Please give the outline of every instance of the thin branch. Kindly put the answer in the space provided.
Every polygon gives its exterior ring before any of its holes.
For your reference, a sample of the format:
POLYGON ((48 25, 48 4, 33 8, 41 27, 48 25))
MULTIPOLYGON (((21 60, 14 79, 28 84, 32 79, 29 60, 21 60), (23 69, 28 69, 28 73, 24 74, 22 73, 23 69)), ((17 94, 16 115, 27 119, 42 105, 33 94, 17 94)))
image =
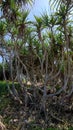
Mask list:
POLYGON ((67 78, 64 85, 61 89, 58 90, 60 91, 55 92, 57 93, 47 95, 47 97, 50 97, 55 96, 60 94, 61 92, 66 90, 69 78, 67 78))

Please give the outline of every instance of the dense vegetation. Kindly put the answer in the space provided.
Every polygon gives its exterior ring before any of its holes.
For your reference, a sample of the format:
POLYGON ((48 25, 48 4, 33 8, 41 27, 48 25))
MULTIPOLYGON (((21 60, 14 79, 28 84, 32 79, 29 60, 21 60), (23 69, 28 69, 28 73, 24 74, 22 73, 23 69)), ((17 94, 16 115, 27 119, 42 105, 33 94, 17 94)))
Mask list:
MULTIPOLYGON (((2 14, 0 20, 0 55, 2 58, 2 62, 0 65, 0 80, 5 80, 5 86, 1 85, 1 92, 1 97, 3 100, 7 99, 5 105, 9 102, 9 106, 7 110, 6 110, 4 114, 2 112, 4 108, 1 110, 0 106, 0 114, 3 116, 9 112, 11 106, 13 115, 9 119, 9 121, 14 118, 18 120, 16 125, 20 124, 19 125, 17 130, 22 130, 29 127, 31 122, 32 126, 39 127, 45 129, 51 126, 55 129, 59 124, 63 125, 57 129, 66 129, 72 127, 73 121, 72 115, 73 109, 73 28, 72 13, 73 5, 72 0, 55 0, 55 3, 51 3, 54 7, 56 2, 55 12, 49 15, 45 12, 39 17, 34 15, 35 21, 29 21, 28 17, 29 11, 25 7, 26 3, 32 3, 31 0, 26 1, 24 0, 0 0, 0 7, 2 14), (19 111, 22 114, 18 114, 19 111), (5 94, 5 99, 3 96, 5 94), (18 116, 14 113, 16 112, 18 116), (65 126, 67 128, 64 128, 64 124, 65 126)), ((10 123, 9 125, 13 123, 13 119, 10 123)), ((8 114, 5 118, 6 119, 9 116, 8 114)), ((11 129, 14 130, 15 127, 11 129)))

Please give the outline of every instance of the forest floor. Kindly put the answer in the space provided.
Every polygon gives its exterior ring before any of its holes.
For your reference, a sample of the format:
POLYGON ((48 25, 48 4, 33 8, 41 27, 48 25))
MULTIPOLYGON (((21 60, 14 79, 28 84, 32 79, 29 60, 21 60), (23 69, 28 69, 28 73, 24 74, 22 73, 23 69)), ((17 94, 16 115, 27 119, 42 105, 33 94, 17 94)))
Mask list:
POLYGON ((58 99, 56 102, 52 98, 47 100, 46 105, 46 114, 45 116, 43 111, 40 111, 40 105, 39 98, 33 101, 31 99, 28 103, 26 107, 24 104, 19 104, 19 102, 13 100, 9 94, 5 90, 1 90, 1 88, 0 87, 1 92, 0 93, 0 116, 2 116, 2 123, 6 126, 7 130, 73 130, 73 98, 69 101, 67 101, 63 104, 60 103, 58 99))

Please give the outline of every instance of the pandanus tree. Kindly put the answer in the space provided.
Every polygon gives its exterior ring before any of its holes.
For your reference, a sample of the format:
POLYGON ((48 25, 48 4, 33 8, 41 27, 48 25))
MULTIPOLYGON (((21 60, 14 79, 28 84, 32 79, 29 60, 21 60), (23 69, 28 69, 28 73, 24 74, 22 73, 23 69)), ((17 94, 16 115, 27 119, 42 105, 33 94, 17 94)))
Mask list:
MULTIPOLYGON (((72 78, 72 72, 71 74, 72 70, 71 72, 72 68, 71 70, 72 66, 72 57, 71 53, 70 44, 72 44, 71 41, 71 37, 72 33, 70 30, 69 32, 70 25, 72 28, 72 24, 70 22, 71 12, 73 8, 73 4, 72 1, 67 1, 69 0, 64 1, 64 0, 62 1, 56 0, 55 3, 52 1, 50 1, 54 7, 55 4, 57 4, 58 9, 56 13, 55 14, 57 27, 59 27, 56 29, 59 29, 57 33, 61 33, 63 38, 62 43, 62 58, 64 73, 64 82, 66 85, 58 92, 62 92, 63 89, 66 90, 68 86, 69 82, 69 79, 71 82, 72 78), (71 36, 70 33, 70 32, 71 32, 71 36)), ((68 95, 72 94, 73 90, 73 87, 72 87, 69 93, 71 93, 68 95)), ((73 86, 73 83, 70 85, 73 86)))
POLYGON ((28 11, 24 11, 23 13, 22 9, 20 12, 21 7, 20 3, 25 5, 26 1, 18 1, 10 0, 12 1, 4 0, 6 1, 1 1, 0 6, 1 4, 2 14, 0 26, 1 30, 0 35, 1 39, 0 43, 1 47, 1 53, 3 61, 3 71, 5 80, 6 80, 9 91, 15 99, 21 102, 17 91, 15 88, 14 81, 14 79, 17 74, 17 79, 20 84, 21 84, 22 88, 23 86, 21 83, 20 76, 21 72, 20 63, 22 67, 23 66, 24 69, 27 75, 28 75, 27 67, 25 65, 22 60, 23 59, 20 59, 23 46, 26 42, 27 33, 26 32, 27 20, 26 20, 28 15, 28 11), (12 90, 10 89, 9 84, 6 77, 4 63, 5 65, 6 60, 8 60, 10 67, 10 75, 12 82, 12 90), (14 75, 13 60, 16 62, 14 62, 14 66, 16 69, 15 76, 14 75), (6 39, 5 37, 7 37, 7 41, 6 39), (17 6, 15 9, 16 4, 17 6), (7 55, 7 56, 4 55, 8 54, 7 55), (15 57, 15 60, 14 59, 15 57))
POLYGON ((69 19, 69 15, 71 8, 72 10, 72 5, 71 1, 69 2, 68 0, 66 4, 65 2, 66 5, 63 5, 61 8, 59 13, 61 13, 59 15, 61 18, 63 22, 62 24, 61 22, 61 25, 63 29, 64 41, 63 47, 64 55, 63 53, 64 57, 64 63, 66 63, 66 65, 64 69, 65 71, 64 76, 66 76, 67 75, 69 80, 71 80, 72 76, 71 69, 71 63, 72 55, 70 55, 70 50, 71 52, 70 47, 70 43, 71 45, 70 37, 71 39, 69 32, 70 34, 69 29, 69 25, 70 27, 69 23, 70 23, 69 19))
POLYGON ((63 90, 65 94, 72 95, 73 89, 72 77, 73 69, 72 65, 73 59, 73 43, 72 34, 73 36, 72 27, 73 29, 72 24, 70 26, 69 16, 70 16, 69 12, 71 11, 72 7, 72 1, 62 1, 56 0, 56 1, 59 6, 58 11, 57 11, 53 14, 49 16, 47 15, 49 14, 45 13, 40 17, 34 16, 35 20, 34 22, 31 22, 27 19, 29 12, 25 10, 22 10, 22 6, 24 2, 24 5, 26 1, 21 1, 17 0, 17 1, 12 0, 10 1, 6 0, 1 2, 1 6, 3 13, 2 18, 1 16, 0 29, 1 29, 0 34, 1 38, 1 42, 0 47, 1 45, 0 54, 2 55, 3 59, 3 71, 5 79, 7 82, 8 88, 10 92, 16 100, 20 101, 21 104, 20 96, 17 91, 14 82, 17 80, 21 87, 21 92, 22 92, 25 98, 25 103, 27 106, 28 93, 27 86, 24 82, 24 76, 26 84, 28 80, 31 82, 31 86, 35 87, 34 88, 34 96, 36 99, 36 87, 38 82, 42 82, 43 90, 39 88, 42 94, 40 102, 42 102, 41 108, 42 106, 46 114, 46 102, 48 98, 56 95, 60 95, 63 90), (12 89, 10 89, 8 81, 6 77, 5 72, 4 63, 6 63, 6 59, 9 64, 10 68, 10 79, 12 82, 12 89), (70 89, 69 87, 69 83, 71 84, 70 89), (17 5, 17 7, 14 6, 17 5), (47 87, 50 86, 50 88, 47 87), (57 90, 58 87, 58 92, 57 90), (49 90, 50 92, 47 91, 49 90))

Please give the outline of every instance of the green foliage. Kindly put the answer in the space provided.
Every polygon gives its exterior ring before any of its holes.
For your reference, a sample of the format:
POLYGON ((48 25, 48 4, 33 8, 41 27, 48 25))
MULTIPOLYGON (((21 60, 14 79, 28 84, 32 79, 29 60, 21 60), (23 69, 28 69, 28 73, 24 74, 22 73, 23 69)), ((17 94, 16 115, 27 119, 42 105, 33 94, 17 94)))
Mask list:
POLYGON ((6 22, 2 21, 0 21, 0 35, 4 35, 6 31, 6 22))
POLYGON ((6 94, 7 92, 7 86, 5 81, 0 81, 0 95, 6 94))
POLYGON ((73 127, 70 127, 69 130, 73 130, 73 127))
POLYGON ((10 5, 13 10, 15 7, 15 0, 10 0, 10 5))
MULTIPOLYGON (((0 95, 5 95, 9 93, 8 90, 6 81, 0 81, 0 95)), ((18 82, 16 82, 14 83, 17 89, 19 88, 19 86, 18 82)), ((9 85, 11 89, 12 86, 12 82, 9 81, 9 85)))
POLYGON ((42 16, 42 20, 43 24, 45 27, 49 27, 49 17, 47 13, 44 13, 42 16))

